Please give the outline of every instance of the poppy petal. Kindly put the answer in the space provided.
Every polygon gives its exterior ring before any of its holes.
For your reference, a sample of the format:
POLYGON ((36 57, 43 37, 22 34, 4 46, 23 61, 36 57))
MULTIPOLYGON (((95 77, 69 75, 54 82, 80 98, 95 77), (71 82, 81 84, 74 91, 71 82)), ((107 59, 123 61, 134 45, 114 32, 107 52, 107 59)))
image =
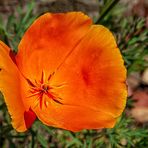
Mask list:
POLYGON ((91 23, 91 19, 87 16, 80 12, 71 12, 66 14, 62 13, 54 14, 47 13, 38 18, 30 27, 26 32, 21 41, 18 48, 19 48, 17 56, 16 55, 17 64, 19 68, 25 76, 29 77, 31 79, 39 79, 38 74, 42 72, 43 68, 45 72, 49 74, 54 71, 65 58, 73 49, 80 41, 82 38, 86 33, 90 27, 91 23))
POLYGON ((43 100, 48 100, 49 103, 42 109, 37 106, 33 109, 36 114, 40 120, 46 124, 74 131, 76 131, 87 128, 88 129, 93 129, 105 127, 113 127, 117 118, 120 116, 125 106, 127 93, 125 82, 126 76, 126 71, 123 60, 114 38, 110 31, 104 27, 100 25, 93 25, 87 34, 83 38, 71 53, 65 60, 58 69, 54 75, 50 83, 51 86, 54 87, 54 92, 60 99, 58 103, 51 99, 49 102, 49 98, 43 100))
POLYGON ((116 117, 120 115, 125 107, 127 92, 125 81, 126 81, 126 71, 122 57, 120 51, 117 47, 114 37, 108 29, 100 25, 93 25, 90 31, 83 39, 75 49, 73 52, 67 59, 63 65, 55 75, 53 81, 54 85, 65 82, 67 86, 60 88, 62 89, 57 89, 56 93, 59 94, 61 98, 64 98, 63 101, 64 104, 73 104, 78 105, 80 104, 84 106, 91 106, 97 109, 108 113, 112 113, 116 117))
POLYGON ((49 104, 49 106, 43 109, 37 108, 39 107, 34 108, 34 111, 37 115, 40 120, 45 124, 49 126, 52 126, 68 130, 76 132, 85 129, 97 129, 106 127, 107 128, 112 128, 114 125, 116 121, 116 118, 113 118, 112 115, 107 114, 103 112, 87 107, 71 105, 62 105, 57 103, 53 101, 52 100, 49 104))
POLYGON ((4 97, 7 107, 12 119, 12 124, 15 129, 20 132, 22 132, 26 130, 27 129, 25 123, 24 116, 25 108, 23 103, 21 99, 20 88, 20 81, 21 77, 18 70, 16 66, 11 58, 11 51, 1 40, 0 43, 0 90, 4 96, 4 97))

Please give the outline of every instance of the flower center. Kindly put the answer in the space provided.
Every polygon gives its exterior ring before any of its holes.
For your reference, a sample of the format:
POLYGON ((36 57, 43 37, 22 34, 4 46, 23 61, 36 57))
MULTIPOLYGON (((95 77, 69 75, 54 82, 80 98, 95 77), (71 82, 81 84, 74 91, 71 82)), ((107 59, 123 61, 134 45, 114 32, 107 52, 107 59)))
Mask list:
POLYGON ((45 83, 42 87, 42 88, 44 92, 48 92, 49 88, 50 87, 46 84, 45 83))
POLYGON ((29 94, 28 98, 32 97, 34 98, 35 106, 35 108, 38 104, 42 110, 43 106, 47 107, 49 103, 49 101, 55 101, 57 103, 62 104, 61 102, 61 98, 59 97, 58 96, 53 90, 53 89, 58 87, 62 85, 56 86, 50 86, 49 83, 50 85, 50 80, 52 77, 54 73, 48 77, 47 82, 44 77, 45 77, 43 71, 42 73, 41 79, 40 81, 36 81, 36 79, 33 83, 31 80, 27 79, 26 79, 30 87, 29 92, 30 92, 30 96, 29 94))

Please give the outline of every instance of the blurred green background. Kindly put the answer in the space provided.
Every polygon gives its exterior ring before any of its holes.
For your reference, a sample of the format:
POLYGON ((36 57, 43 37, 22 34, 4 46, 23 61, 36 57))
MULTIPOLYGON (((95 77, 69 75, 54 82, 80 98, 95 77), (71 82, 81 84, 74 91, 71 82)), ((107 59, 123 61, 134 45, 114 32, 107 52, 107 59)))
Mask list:
POLYGON ((0 0, 0 40, 4 41, 9 46, 17 53, 17 47, 25 31, 36 18, 45 12, 57 12, 78 11, 82 11, 91 17, 96 24, 102 24, 110 29, 114 33, 125 62, 128 72, 127 85, 128 83, 128 99, 126 108, 123 114, 119 119, 117 124, 113 129, 85 130, 77 133, 45 126, 37 120, 29 131, 22 133, 17 133, 12 127, 10 123, 11 120, 2 96, 0 94, 0 147, 5 148, 50 148, 115 148, 148 148, 148 1, 146 0, 94 0, 22 0, 0 0))

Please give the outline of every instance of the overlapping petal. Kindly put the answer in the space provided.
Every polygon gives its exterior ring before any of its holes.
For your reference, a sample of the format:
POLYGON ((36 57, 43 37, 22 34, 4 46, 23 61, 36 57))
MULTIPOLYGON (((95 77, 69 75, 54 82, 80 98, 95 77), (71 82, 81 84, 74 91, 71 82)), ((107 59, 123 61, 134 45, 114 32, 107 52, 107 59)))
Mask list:
POLYGON ((12 119, 12 124, 15 129, 19 131, 24 131, 27 129, 25 123, 24 116, 25 108, 23 103, 21 99, 23 97, 21 96, 20 83, 21 77, 19 72, 16 66, 13 62, 10 56, 10 50, 5 44, 0 41, 0 90, 3 94, 10 114, 12 119))
POLYGON ((45 70, 47 74, 49 74, 55 70, 62 62, 66 57, 80 41, 86 33, 90 27, 91 23, 91 19, 87 16, 80 12, 71 12, 64 14, 65 13, 61 13, 55 14, 47 13, 38 18, 30 27, 26 32, 21 41, 18 48, 18 53, 16 57, 18 68, 23 72, 25 76, 29 77, 32 79, 40 79, 39 74, 41 74, 43 69, 45 70))

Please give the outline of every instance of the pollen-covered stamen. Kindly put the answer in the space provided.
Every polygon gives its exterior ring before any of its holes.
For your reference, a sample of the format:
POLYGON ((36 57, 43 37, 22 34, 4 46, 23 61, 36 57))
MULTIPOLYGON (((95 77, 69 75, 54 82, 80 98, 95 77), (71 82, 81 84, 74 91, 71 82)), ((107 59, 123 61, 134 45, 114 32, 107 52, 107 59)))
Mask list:
MULTIPOLYGON (((49 103, 50 99, 56 102, 57 103, 63 104, 58 100, 60 100, 62 99, 58 97, 58 95, 53 92, 53 90, 55 87, 56 86, 51 87, 53 86, 50 86, 49 82, 52 77, 54 74, 54 73, 49 75, 48 79, 47 80, 46 82, 44 72, 42 72, 41 79, 42 80, 36 81, 35 79, 34 84, 31 80, 27 79, 26 79, 28 83, 30 86, 30 91, 29 89, 30 95, 29 94, 28 98, 33 97, 35 97, 35 106, 38 105, 39 105, 42 110, 43 105, 44 106, 47 107, 48 105, 48 101, 49 103), (44 96, 46 95, 47 97, 44 96)), ((58 86, 61 87, 61 85, 58 86)), ((56 87, 58 87, 57 85, 56 87)))

